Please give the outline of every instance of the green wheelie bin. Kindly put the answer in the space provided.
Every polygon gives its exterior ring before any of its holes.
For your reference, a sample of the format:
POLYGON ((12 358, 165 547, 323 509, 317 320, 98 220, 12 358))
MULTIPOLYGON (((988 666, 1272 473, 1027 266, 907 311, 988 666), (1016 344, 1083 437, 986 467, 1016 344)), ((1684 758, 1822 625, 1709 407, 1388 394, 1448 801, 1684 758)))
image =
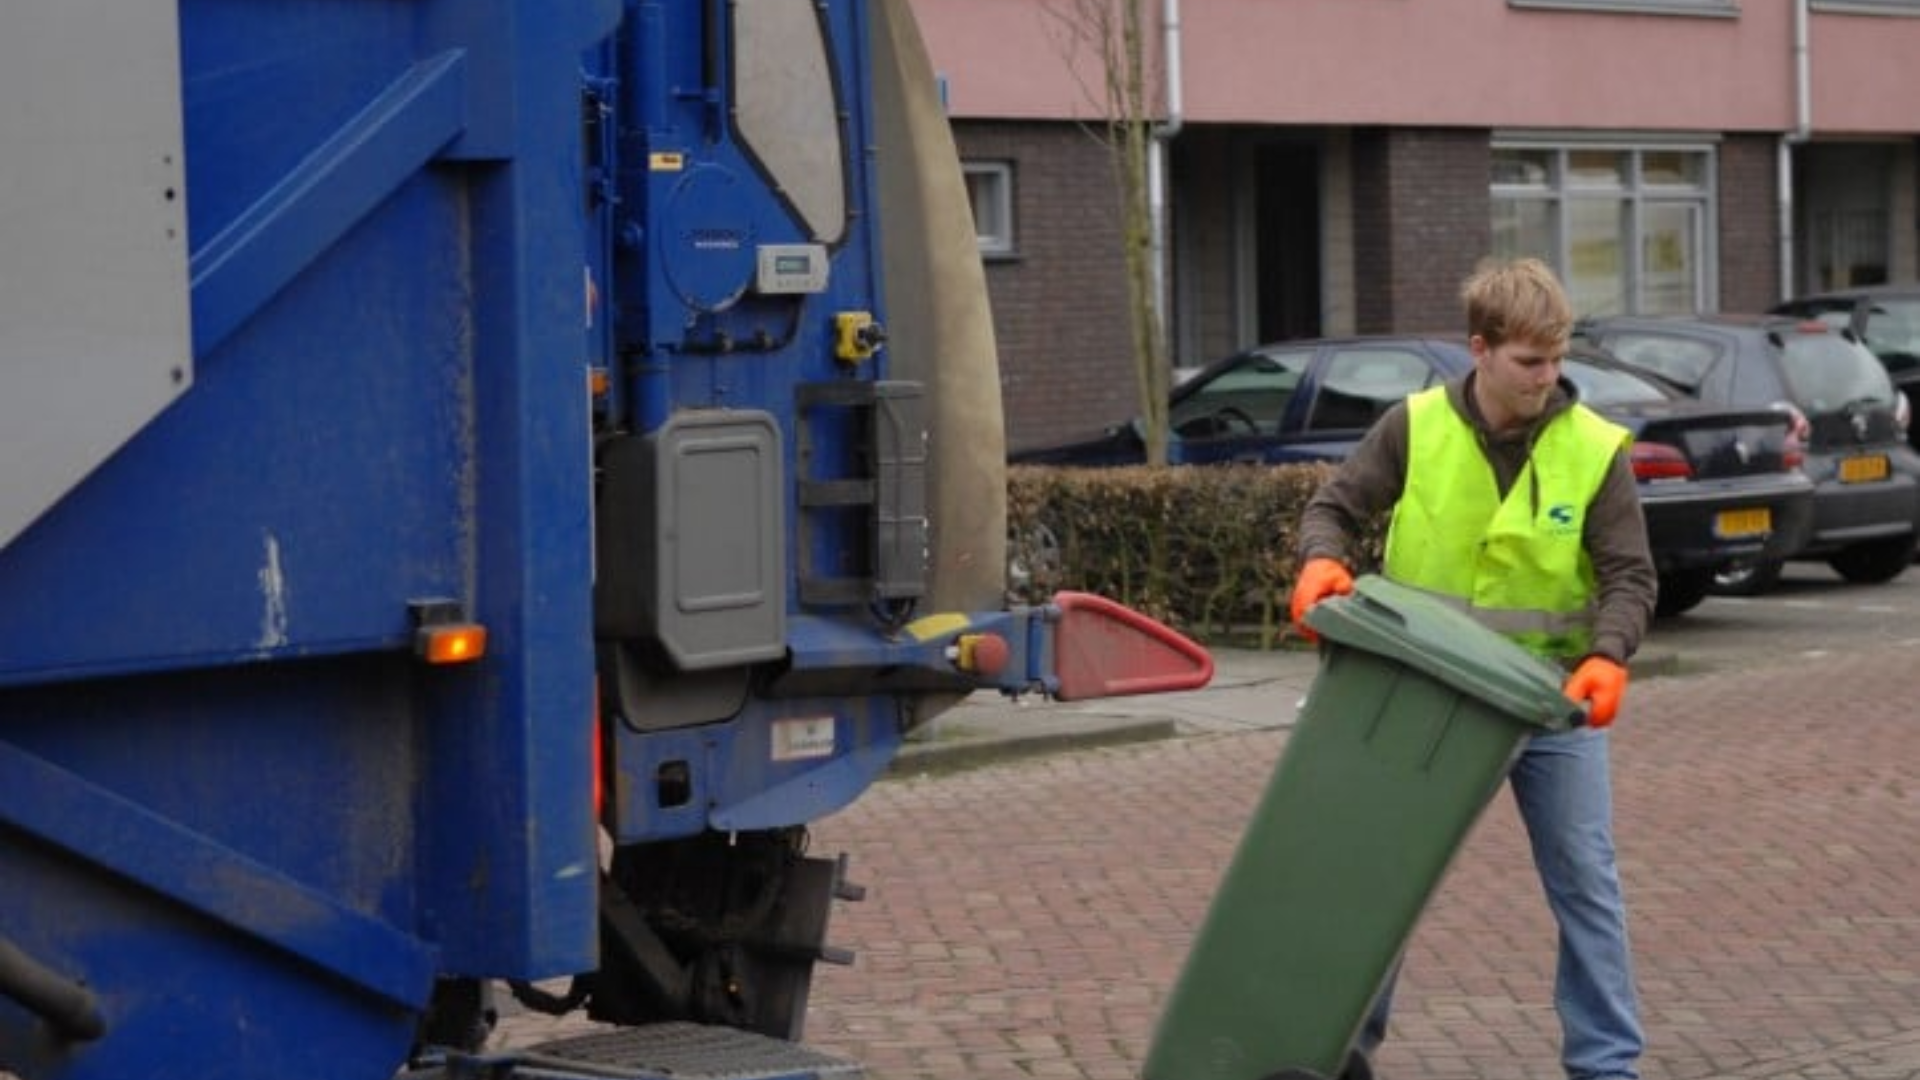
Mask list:
POLYGON ((1370 574, 1357 580, 1353 595, 1322 601, 1306 618, 1321 640, 1321 664, 1274 772, 1222 878, 1153 1035, 1143 1080, 1367 1080, 1371 1067, 1354 1046, 1357 1033, 1456 850, 1502 783, 1527 737, 1578 725, 1584 714, 1562 694, 1563 674, 1432 595, 1370 574))

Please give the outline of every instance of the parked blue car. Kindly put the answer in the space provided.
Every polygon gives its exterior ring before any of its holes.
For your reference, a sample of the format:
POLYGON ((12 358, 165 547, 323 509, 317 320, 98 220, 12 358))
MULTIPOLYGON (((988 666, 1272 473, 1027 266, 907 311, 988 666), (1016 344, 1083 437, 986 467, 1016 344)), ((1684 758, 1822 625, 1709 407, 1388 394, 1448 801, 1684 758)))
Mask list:
MULTIPOLYGON (((1358 337, 1284 343, 1259 347, 1213 363, 1174 389, 1169 404, 1169 459, 1171 464, 1272 463, 1341 460, 1385 409, 1409 393, 1467 370, 1472 362, 1464 346, 1442 338, 1400 337, 1358 337)), ((1015 463, 1090 465, 1138 464, 1144 461, 1144 444, 1137 420, 1082 439, 1011 455, 1015 463)))
MULTIPOLYGON (((1562 367, 1578 398, 1634 434, 1632 457, 1661 583, 1659 613, 1673 616, 1700 604, 1723 568, 1782 558, 1804 546, 1812 528, 1814 484, 1799 470, 1804 451, 1791 414, 1777 409, 1706 406, 1594 349, 1576 348, 1562 367)), ((1467 373, 1473 362, 1463 343, 1440 336, 1368 336, 1293 342, 1258 347, 1214 363, 1174 389, 1169 402, 1171 464, 1289 463, 1344 460, 1378 417, 1407 394, 1467 373)), ((1144 443, 1138 421, 1109 428, 1096 436, 1013 454, 1013 463, 1095 467, 1144 463, 1144 443)))

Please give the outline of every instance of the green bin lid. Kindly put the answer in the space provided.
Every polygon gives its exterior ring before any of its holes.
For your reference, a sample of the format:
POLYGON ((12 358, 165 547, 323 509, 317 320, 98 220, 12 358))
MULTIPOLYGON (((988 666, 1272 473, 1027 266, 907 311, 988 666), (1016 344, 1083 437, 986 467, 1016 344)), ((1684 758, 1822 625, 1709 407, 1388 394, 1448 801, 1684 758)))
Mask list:
POLYGON ((1430 593, 1372 574, 1356 579, 1353 595, 1329 598, 1310 609, 1304 622, 1326 642, 1373 653, 1424 673, 1455 690, 1474 697, 1522 722, 1562 731, 1583 722, 1583 710, 1562 694, 1565 672, 1478 623, 1465 612, 1430 593))

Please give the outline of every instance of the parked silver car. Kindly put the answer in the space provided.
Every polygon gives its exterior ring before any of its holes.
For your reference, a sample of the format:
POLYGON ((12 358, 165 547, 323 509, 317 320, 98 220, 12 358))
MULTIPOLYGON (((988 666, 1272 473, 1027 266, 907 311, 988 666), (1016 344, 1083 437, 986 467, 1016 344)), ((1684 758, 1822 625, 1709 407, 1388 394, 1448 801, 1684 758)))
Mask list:
MULTIPOLYGON (((1910 400, 1920 395, 1920 281, 1901 284, 1883 284, 1833 290, 1797 297, 1771 309, 1777 314, 1816 319, 1853 332, 1886 368, 1896 388, 1902 390, 1910 400)), ((1920 450, 1920 426, 1909 426, 1908 441, 1920 450)))

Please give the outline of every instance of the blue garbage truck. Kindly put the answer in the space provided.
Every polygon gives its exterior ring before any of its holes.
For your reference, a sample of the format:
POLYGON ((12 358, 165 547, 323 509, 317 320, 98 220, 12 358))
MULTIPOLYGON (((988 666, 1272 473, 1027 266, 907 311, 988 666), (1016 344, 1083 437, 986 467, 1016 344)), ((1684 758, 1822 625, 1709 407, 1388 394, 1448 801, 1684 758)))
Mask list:
POLYGON ((807 825, 849 804, 886 771, 908 732, 979 690, 1082 697, 1198 686, 1212 670, 1203 649, 1095 596, 1008 606, 1000 394, 981 270, 958 163, 906 0, 10 0, 0 24, 0 663, 0 1070, 26 1080, 250 1080, 697 1075, 818 1076, 816 1059, 757 1056, 800 1043, 813 965, 846 959, 827 933, 831 906, 859 895, 842 858, 808 851, 807 825), (526 1008, 585 1012, 603 1042, 515 1056, 488 1050, 487 1026, 510 992, 526 1008))

